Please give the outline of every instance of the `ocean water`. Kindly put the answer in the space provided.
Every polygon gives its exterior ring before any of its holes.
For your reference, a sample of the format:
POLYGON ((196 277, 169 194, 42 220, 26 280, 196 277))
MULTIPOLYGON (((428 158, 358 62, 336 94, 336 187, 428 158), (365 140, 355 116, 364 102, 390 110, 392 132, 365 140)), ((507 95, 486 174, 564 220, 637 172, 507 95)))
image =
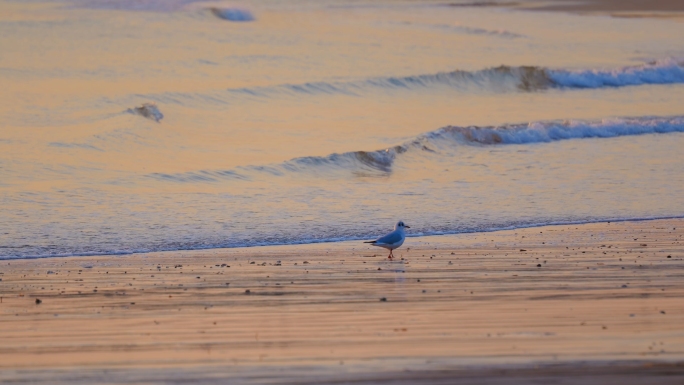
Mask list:
POLYGON ((1 1, 0 13, 0 259, 106 254, 369 239, 391 229, 399 218, 411 226, 410 235, 449 234, 549 224, 684 216, 684 24, 676 19, 644 19, 550 13, 491 7, 452 6, 459 1, 258 1, 130 0, 1 1))

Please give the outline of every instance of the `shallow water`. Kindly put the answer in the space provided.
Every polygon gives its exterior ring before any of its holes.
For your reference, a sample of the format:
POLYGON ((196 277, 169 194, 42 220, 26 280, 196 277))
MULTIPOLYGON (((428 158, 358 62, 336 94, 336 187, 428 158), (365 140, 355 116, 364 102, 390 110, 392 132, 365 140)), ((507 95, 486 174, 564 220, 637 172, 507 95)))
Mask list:
POLYGON ((490 7, 455 7, 416 1, 291 1, 224 3, 205 4, 191 0, 54 1, 0 2, 0 82, 0 259, 11 258, 299 243, 371 238, 388 230, 399 218, 411 225, 412 234, 440 234, 554 223, 683 216, 684 74, 684 24, 668 20, 630 19, 520 11, 490 7), (155 109, 135 109, 151 102, 155 109))

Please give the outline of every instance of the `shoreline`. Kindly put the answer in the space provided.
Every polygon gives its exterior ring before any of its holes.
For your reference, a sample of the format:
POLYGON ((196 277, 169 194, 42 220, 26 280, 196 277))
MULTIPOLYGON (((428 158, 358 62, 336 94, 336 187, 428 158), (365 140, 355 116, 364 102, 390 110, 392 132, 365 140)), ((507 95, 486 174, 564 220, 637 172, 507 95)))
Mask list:
POLYGON ((178 376, 216 384, 229 379, 241 383, 315 383, 317 379, 378 383, 390 379, 435 383, 484 376, 490 384, 505 380, 511 369, 519 374, 516 384, 569 377, 589 363, 599 366, 586 379, 618 378, 636 384, 682 382, 684 367, 684 309, 680 304, 684 293, 684 218, 550 226, 492 232, 409 238, 392 261, 386 260, 384 250, 352 242, 107 256, 6 260, 0 262, 0 340, 0 381, 84 383, 155 378, 162 384, 178 376))
POLYGON ((587 13, 596 12, 662 12, 666 13, 675 12, 684 12, 684 3, 676 0, 652 0, 648 1, 638 0, 578 0, 574 1, 560 0, 541 0, 542 6, 534 9, 544 10, 587 13))
POLYGON ((448 4, 457 7, 497 7, 529 11, 554 12, 562 12, 583 15, 604 15, 617 18, 646 18, 667 19, 678 21, 684 17, 684 3, 673 0, 660 0, 652 1, 630 0, 625 1, 621 0, 527 0, 523 1, 478 1, 448 4))
MULTIPOLYGON (((200 248, 155 250, 145 251, 132 251, 93 253, 83 253, 4 258, 0 258, 0 264, 4 261, 35 260, 57 258, 98 257, 109 257, 163 253, 201 252, 206 251, 241 249, 251 249, 265 247, 292 247, 323 244, 333 244, 347 242, 356 242, 368 240, 374 235, 364 238, 357 238, 334 240, 305 240, 300 242, 290 243, 258 244, 253 245, 219 246, 212 246, 200 248)), ((596 224, 604 223, 637 222, 679 219, 684 219, 684 215, 672 215, 674 216, 651 217, 627 218, 586 220, 580 221, 560 221, 544 223, 536 223, 524 225, 485 229, 470 230, 450 232, 450 231, 425 234, 406 234, 406 239, 415 238, 423 238, 447 236, 454 236, 470 234, 483 234, 522 229, 531 229, 552 226, 562 226, 596 224)))

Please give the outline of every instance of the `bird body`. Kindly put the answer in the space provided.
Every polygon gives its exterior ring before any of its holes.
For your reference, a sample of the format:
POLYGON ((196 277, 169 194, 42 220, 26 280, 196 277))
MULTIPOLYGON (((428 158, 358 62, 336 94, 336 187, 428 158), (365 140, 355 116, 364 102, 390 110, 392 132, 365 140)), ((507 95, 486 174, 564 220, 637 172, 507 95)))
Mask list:
POLYGON ((399 221, 395 226, 395 230, 373 241, 368 241, 363 243, 369 243, 375 246, 381 247, 390 250, 389 259, 393 259, 393 250, 398 248, 404 243, 405 239, 405 228, 410 228, 410 226, 406 226, 403 221, 399 221))

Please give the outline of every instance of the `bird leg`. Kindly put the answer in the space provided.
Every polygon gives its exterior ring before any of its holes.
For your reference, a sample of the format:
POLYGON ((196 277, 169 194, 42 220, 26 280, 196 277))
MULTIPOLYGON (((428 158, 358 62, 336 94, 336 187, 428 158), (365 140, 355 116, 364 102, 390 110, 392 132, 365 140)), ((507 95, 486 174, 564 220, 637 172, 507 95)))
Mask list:
POLYGON ((388 259, 391 259, 389 260, 393 259, 393 255, 392 251, 394 250, 390 250, 390 255, 389 253, 388 259))

